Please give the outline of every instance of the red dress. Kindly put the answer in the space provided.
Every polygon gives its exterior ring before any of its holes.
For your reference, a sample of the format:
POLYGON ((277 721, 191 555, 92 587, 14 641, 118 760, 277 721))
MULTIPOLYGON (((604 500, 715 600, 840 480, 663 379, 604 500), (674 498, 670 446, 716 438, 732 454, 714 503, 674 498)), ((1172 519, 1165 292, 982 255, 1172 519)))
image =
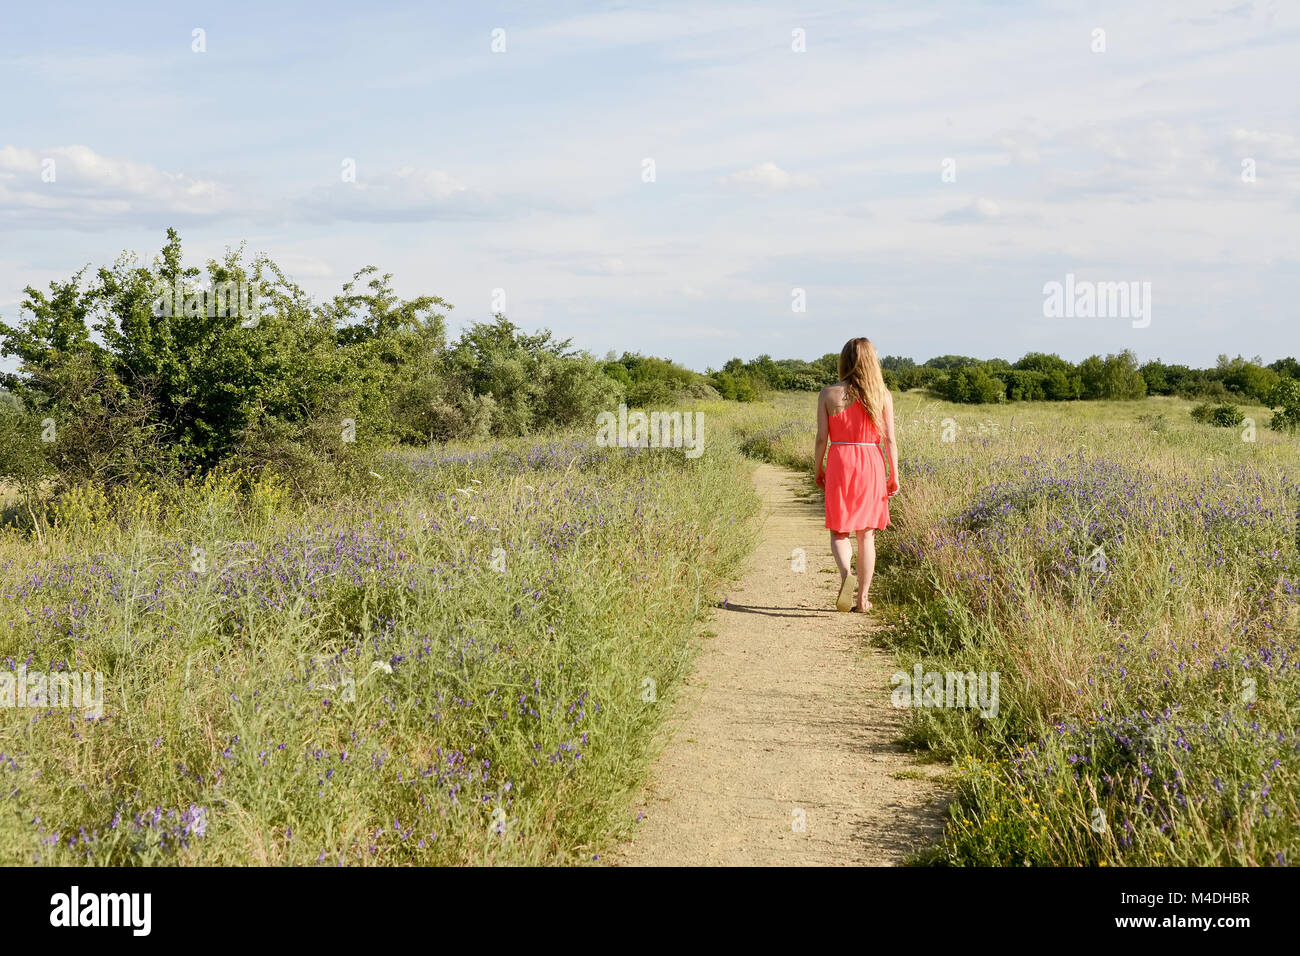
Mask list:
POLYGON ((825 500, 826 528, 840 532, 883 529, 890 524, 887 485, 887 466, 878 430, 862 405, 856 401, 839 413, 828 416, 829 444, 825 478, 825 500), (873 444, 835 444, 839 442, 873 444))

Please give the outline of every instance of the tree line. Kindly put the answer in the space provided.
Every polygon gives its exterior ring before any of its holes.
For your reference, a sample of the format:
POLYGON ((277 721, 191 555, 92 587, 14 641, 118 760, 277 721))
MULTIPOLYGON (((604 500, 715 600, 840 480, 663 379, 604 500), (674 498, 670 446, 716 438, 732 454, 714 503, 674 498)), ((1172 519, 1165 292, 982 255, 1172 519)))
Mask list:
MULTIPOLYGON (((919 364, 907 357, 885 356, 880 361, 886 385, 896 391, 926 390, 948 401, 977 404, 1015 401, 1131 400, 1150 395, 1169 395, 1208 402, 1244 401, 1276 407, 1279 394, 1289 392, 1289 382, 1300 381, 1300 362, 1290 356, 1265 365, 1261 357, 1251 358, 1220 356, 1214 368, 1199 369, 1153 360, 1141 364, 1132 350, 1104 356, 1093 355, 1076 364, 1053 354, 1030 352, 1015 362, 946 354, 919 364)), ((747 362, 734 358, 711 376, 724 397, 748 401, 770 390, 818 390, 838 379, 838 354, 830 353, 816 360, 774 360, 766 354, 747 362)))
MULTIPOLYGON (((836 352, 811 361, 763 356, 698 373, 667 359, 627 352, 601 360, 544 330, 528 334, 499 314, 448 339, 445 319, 452 305, 434 294, 402 299, 374 266, 361 269, 333 298, 315 302, 264 254, 246 259, 242 248, 198 267, 184 265, 180 237, 170 229, 164 246, 148 265, 125 253, 112 264, 51 283, 45 291, 28 286, 18 322, 0 322, 0 355, 16 362, 16 370, 0 376, 0 480, 34 488, 53 478, 57 484, 114 483, 188 475, 232 462, 251 472, 271 469, 309 486, 368 459, 364 451, 381 446, 516 436, 594 422, 596 414, 622 403, 646 409, 700 397, 751 402, 774 390, 816 391, 838 379, 836 352)), ((1221 357, 1212 370, 1147 361, 1128 351, 1073 363, 1054 355, 1030 353, 1015 362, 944 354, 921 363, 889 355, 881 361, 887 386, 898 391, 923 390, 955 402, 1116 399, 1172 394, 1209 403, 1239 400, 1284 407, 1276 421, 1300 425, 1300 362, 1221 357)))

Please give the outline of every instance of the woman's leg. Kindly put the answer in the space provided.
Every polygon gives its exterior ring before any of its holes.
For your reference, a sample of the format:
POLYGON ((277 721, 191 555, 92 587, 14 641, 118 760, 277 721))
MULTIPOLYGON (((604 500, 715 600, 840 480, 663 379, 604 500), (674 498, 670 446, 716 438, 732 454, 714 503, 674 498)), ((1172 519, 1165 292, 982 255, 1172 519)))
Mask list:
POLYGON ((858 544, 858 566, 857 571, 859 587, 858 606, 860 610, 868 610, 871 605, 868 599, 869 591, 873 578, 876 559, 874 537, 874 529, 868 529, 857 532, 858 544))
POLYGON ((852 541, 850 532, 839 532, 831 531, 832 553, 840 572, 840 583, 837 593, 835 605, 838 612, 851 612, 853 602, 852 591, 853 583, 850 573, 852 557, 852 541))
POLYGON ((831 531, 831 548, 834 559, 840 573, 841 583, 850 573, 853 551, 850 532, 843 532, 831 531))

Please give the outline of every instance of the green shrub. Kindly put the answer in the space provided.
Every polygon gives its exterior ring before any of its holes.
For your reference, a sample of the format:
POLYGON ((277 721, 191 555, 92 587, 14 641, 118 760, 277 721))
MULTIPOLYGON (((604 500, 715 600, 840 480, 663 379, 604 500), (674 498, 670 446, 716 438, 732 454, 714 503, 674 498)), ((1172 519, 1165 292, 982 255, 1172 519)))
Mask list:
POLYGON ((602 366, 605 375, 621 385, 622 393, 630 407, 646 408, 661 405, 670 405, 687 398, 717 398, 717 391, 712 388, 707 377, 664 358, 649 357, 636 353, 624 352, 621 358, 615 359, 611 351, 602 366))
POLYGON ((486 414, 489 432, 495 436, 519 436, 592 423, 599 412, 617 406, 624 396, 624 385, 605 374, 601 364, 585 354, 572 349, 569 340, 556 341, 548 329, 534 335, 525 334, 499 313, 493 323, 477 323, 466 330, 449 354, 448 369, 461 384, 460 407, 469 422, 478 414, 486 414), (491 396, 492 403, 484 413, 472 396, 491 396))
POLYGON ((11 484, 19 490, 26 516, 39 537, 42 524, 36 508, 42 483, 54 472, 47 453, 50 445, 41 436, 50 434, 48 426, 11 402, 0 402, 0 486, 11 484))
POLYGON ((1211 417, 1211 424, 1220 427, 1237 427, 1243 423, 1244 417, 1237 406, 1225 403, 1215 407, 1211 417))
POLYGON ((1300 428, 1300 380, 1292 378, 1284 378, 1274 387, 1268 400, 1269 408, 1277 409, 1271 419, 1270 426, 1275 430, 1293 432, 1300 428))
POLYGON ((724 371, 713 373, 712 380, 713 386, 724 399, 742 402, 749 402, 756 401, 760 396, 759 390, 755 386, 751 376, 745 373, 735 374, 724 371))
POLYGON ((1191 411, 1192 418, 1199 422, 1220 427, 1236 427, 1244 423, 1244 417, 1238 407, 1227 403, 1217 404, 1205 402, 1194 407, 1191 411))
MULTIPOLYGON (((327 302, 315 303, 266 256, 245 261, 241 249, 199 268, 183 266, 180 238, 170 229, 165 247, 148 267, 127 255, 88 279, 84 270, 44 292, 28 287, 20 323, 0 326, 0 355, 18 359, 17 371, 3 377, 6 407, 20 402, 37 421, 53 420, 58 437, 44 453, 62 484, 131 482, 143 475, 176 476, 239 458, 241 465, 279 470, 299 489, 336 470, 346 473, 359 448, 386 443, 516 436, 586 424, 624 398, 625 385, 589 356, 549 333, 526 334, 498 314, 491 323, 474 323, 451 348, 446 341, 443 299, 428 295, 404 300, 393 292, 389 276, 367 266, 327 302)), ((704 377, 662 359, 650 379, 705 389, 704 377)))

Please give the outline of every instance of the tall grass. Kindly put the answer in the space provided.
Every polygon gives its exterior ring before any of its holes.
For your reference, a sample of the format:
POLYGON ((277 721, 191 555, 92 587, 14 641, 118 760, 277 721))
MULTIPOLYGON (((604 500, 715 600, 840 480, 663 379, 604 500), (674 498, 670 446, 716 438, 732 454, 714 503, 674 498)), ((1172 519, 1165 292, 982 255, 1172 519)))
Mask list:
MULTIPOLYGON (((952 763, 958 791, 942 846, 928 859, 960 865, 1275 865, 1300 860, 1300 682, 1297 514, 1300 443, 1266 429, 1267 409, 1243 407, 1258 428, 1219 428, 1192 421, 1190 403, 1177 400, 952 406, 913 393, 896 396, 902 493, 890 506, 894 525, 878 537, 877 607, 889 623, 882 635, 904 671, 999 674, 997 716, 958 706, 908 709, 906 740, 952 763)), ((745 433, 764 457, 810 470, 815 406, 808 396, 786 396, 753 412, 745 433)))
MULTIPOLYGON (((745 407, 705 402, 707 453, 693 462, 677 452, 596 448, 586 435, 385 457, 351 499, 301 510, 273 480, 250 486, 220 474, 172 494, 136 490, 107 499, 89 490, 61 501, 48 555, 12 531, 0 540, 0 666, 104 672, 109 695, 102 719, 61 708, 0 709, 0 858, 3 862, 388 864, 587 861, 626 829, 628 797, 645 771, 652 739, 688 659, 689 638, 715 587, 746 552, 754 505, 741 456, 811 470, 814 400, 800 393, 745 407)), ((1298 442, 1261 428, 1255 435, 1193 422, 1185 401, 953 406, 908 393, 897 397, 903 495, 894 500, 873 596, 901 670, 997 672, 1001 691, 996 717, 961 708, 915 708, 906 715, 907 740, 952 763, 958 792, 936 861, 954 864, 1267 865, 1293 862, 1300 851, 1296 543, 1298 442)), ((1267 411, 1243 408, 1259 424, 1267 411)))
POLYGON ((692 461, 678 451, 596 448, 592 433, 386 456, 350 499, 302 508, 277 483, 219 474, 172 492, 83 490, 60 501, 46 554, 12 530, 0 535, 0 670, 101 672, 106 691, 102 717, 56 706, 0 708, 0 858, 4 864, 317 864, 568 863, 588 861, 626 830, 628 798, 644 774, 652 739, 688 661, 690 640, 718 585, 747 551, 755 501, 736 442, 722 429, 709 429, 705 455, 692 461))
MULTIPOLYGON (((1300 460, 1295 441, 1261 429, 1252 434, 1194 423, 1185 402, 1154 400, 1145 402, 1044 405, 997 409, 980 428, 968 408, 908 405, 897 533, 889 538, 885 595, 902 609, 891 639, 906 668, 920 662, 926 670, 1000 673, 1002 706, 994 719, 956 708, 921 708, 910 712, 910 738, 957 762, 959 794, 941 858, 961 864, 1270 865, 1293 860, 1300 849, 1298 698, 1293 468, 1300 460)), ((1262 425, 1266 410, 1246 409, 1262 425)))

